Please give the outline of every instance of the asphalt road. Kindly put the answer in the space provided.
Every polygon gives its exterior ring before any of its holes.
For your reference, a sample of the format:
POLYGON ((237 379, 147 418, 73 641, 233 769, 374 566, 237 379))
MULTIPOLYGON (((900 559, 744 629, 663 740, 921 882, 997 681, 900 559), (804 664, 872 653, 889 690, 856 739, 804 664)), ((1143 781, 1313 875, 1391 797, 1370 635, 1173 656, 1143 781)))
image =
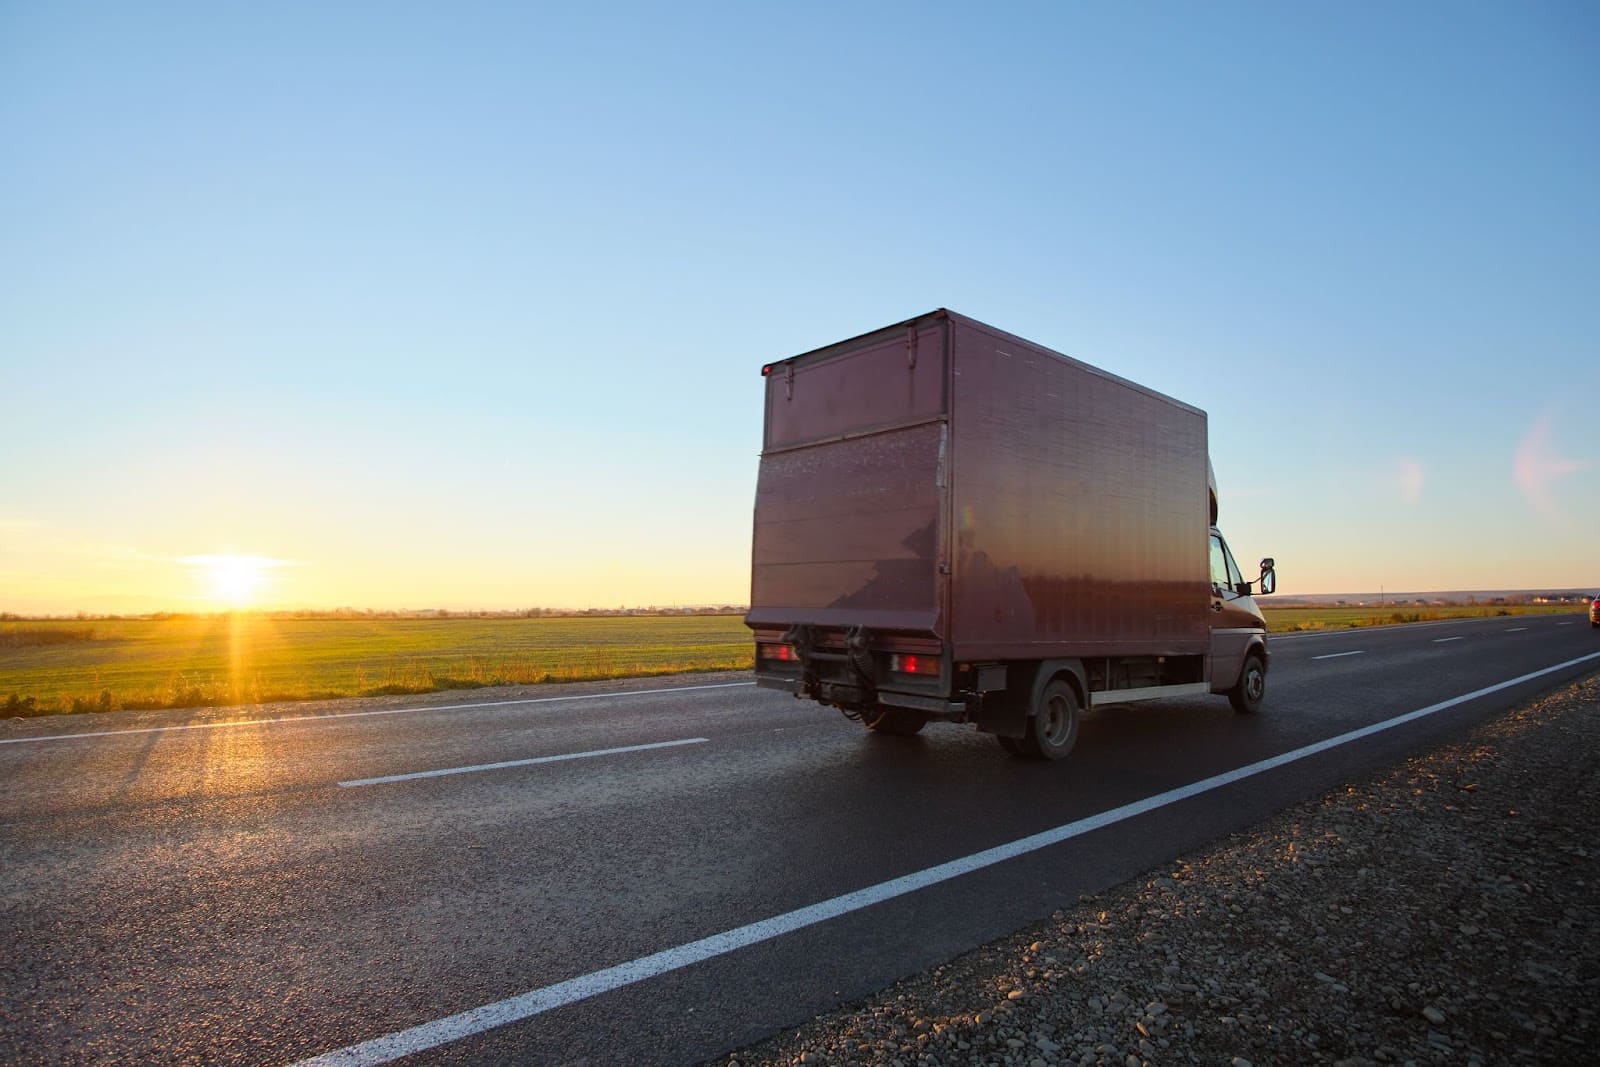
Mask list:
POLYGON ((1064 901, 1114 884, 1600 666, 1600 635, 1580 616, 1491 619, 1275 638, 1267 704, 1260 716, 1236 716, 1222 697, 1109 707, 1087 719, 1072 758, 1050 766, 1017 761, 968 727, 933 726, 912 740, 873 736, 829 710, 755 688, 739 675, 470 695, 212 712, 128 713, 0 723, 0 1062, 174 1061, 286 1063, 331 1053, 323 1062, 377 1061, 407 1052, 423 1063, 692 1063, 756 1040, 1044 916, 1064 901))

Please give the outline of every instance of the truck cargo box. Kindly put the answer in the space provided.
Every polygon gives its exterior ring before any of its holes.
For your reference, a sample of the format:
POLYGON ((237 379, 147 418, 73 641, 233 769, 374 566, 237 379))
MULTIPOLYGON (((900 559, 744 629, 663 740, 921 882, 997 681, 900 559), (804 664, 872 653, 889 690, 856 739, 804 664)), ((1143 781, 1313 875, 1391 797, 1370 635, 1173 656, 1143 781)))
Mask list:
POLYGON ((928 639, 945 657, 971 661, 1103 656, 1204 656, 1209 642, 1207 429, 1205 412, 947 309, 766 366, 765 431, 755 508, 750 627, 770 633, 800 624, 821 628, 865 627, 877 634, 928 639))

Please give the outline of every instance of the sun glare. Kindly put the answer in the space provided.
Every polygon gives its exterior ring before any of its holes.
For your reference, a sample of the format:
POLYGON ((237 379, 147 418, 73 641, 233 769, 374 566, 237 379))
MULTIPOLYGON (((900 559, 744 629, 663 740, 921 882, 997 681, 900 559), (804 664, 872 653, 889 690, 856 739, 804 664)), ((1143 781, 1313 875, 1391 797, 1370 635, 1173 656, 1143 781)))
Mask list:
POLYGON ((225 554, 219 555, 188 557, 187 562, 196 568, 206 584, 209 599, 228 603, 236 607, 248 606, 257 598, 265 584, 268 570, 277 565, 279 561, 262 557, 225 554))

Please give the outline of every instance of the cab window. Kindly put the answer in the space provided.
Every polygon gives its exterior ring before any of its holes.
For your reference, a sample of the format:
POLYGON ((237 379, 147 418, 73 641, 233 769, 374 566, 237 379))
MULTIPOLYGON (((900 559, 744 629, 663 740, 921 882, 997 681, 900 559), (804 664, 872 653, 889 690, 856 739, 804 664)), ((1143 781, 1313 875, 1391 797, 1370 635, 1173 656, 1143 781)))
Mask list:
POLYGON ((1210 538, 1210 568, 1211 582, 1214 589, 1220 591, 1231 591, 1232 587, 1229 580, 1226 551, 1219 537, 1213 534, 1210 538))

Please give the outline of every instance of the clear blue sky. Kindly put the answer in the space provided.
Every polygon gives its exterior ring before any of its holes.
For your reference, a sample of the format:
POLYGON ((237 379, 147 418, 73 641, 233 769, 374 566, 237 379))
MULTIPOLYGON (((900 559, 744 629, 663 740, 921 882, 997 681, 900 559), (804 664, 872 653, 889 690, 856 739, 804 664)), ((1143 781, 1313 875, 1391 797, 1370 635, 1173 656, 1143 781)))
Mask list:
POLYGON ((226 5, 0 3, 0 611, 176 607, 196 593, 182 559, 227 551, 277 558, 268 602, 314 606, 491 606, 743 602, 760 418, 760 364, 944 305, 1165 391, 1208 410, 1226 530, 1240 557, 1277 556, 1283 592, 1595 586, 1600 567, 1600 9, 1592 4, 1091 5, 226 5))

